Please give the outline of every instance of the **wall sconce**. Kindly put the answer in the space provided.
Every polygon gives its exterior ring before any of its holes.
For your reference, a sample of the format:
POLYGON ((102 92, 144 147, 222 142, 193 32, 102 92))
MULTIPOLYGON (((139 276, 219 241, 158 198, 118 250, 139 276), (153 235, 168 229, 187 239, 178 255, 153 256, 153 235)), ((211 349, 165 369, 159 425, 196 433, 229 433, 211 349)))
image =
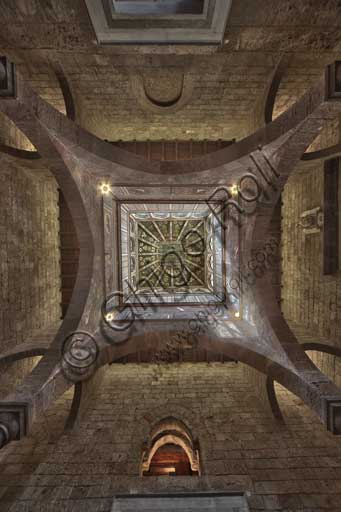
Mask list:
POLYGON ((229 189, 232 196, 236 196, 238 193, 238 186, 237 184, 233 184, 230 188, 231 189, 229 189))
POLYGON ((100 186, 100 190, 103 195, 109 195, 107 194, 111 193, 111 188, 110 184, 104 183, 103 182, 100 186))

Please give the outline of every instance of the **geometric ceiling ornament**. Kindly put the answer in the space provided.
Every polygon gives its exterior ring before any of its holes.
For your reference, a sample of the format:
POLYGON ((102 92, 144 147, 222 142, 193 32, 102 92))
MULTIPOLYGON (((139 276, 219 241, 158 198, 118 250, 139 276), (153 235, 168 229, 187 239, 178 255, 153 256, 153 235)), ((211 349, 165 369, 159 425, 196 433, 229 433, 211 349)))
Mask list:
POLYGON ((189 304, 194 303, 221 302, 225 271, 223 263, 223 233, 219 223, 205 203, 148 203, 121 203, 119 219, 121 224, 120 248, 121 288, 125 302, 133 302, 137 300, 159 303, 162 299, 169 303, 178 303, 189 304))
POLYGON ((204 240, 206 227, 204 219, 200 220, 194 219, 182 220, 176 219, 158 220, 149 219, 136 221, 137 239, 137 259, 138 281, 149 278, 154 286, 159 286, 165 290, 177 289, 181 286, 203 288, 208 291, 206 266, 207 248, 204 240), (185 280, 182 274, 181 263, 188 272, 185 280), (164 272, 161 276, 156 274, 163 266, 164 272))
POLYGON ((232 2, 232 0, 148 0, 143 1, 107 0, 85 0, 88 10, 99 44, 221 44, 223 37, 232 2))

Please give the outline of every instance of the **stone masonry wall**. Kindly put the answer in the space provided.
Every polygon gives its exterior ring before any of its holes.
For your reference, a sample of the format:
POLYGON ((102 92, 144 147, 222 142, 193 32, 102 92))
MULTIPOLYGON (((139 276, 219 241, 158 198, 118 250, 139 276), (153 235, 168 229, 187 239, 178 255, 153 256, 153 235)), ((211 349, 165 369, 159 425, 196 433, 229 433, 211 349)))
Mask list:
MULTIPOLYGON (((330 354, 314 350, 308 350, 307 354, 318 368, 323 372, 339 387, 341 387, 341 358, 330 354)), ((301 326, 294 323, 290 322, 290 326, 301 344, 306 343, 314 343, 329 344, 330 340, 320 336, 317 337, 316 334, 301 326)))
MULTIPOLYGON (((283 194, 282 221, 282 309, 286 319, 300 326, 317 337, 323 338, 333 345, 341 346, 341 277, 340 272, 334 275, 323 275, 323 232, 305 236, 299 223, 301 214, 306 210, 319 206, 324 210, 324 183, 323 162, 316 161, 309 163, 301 163, 286 184, 283 194)), ((338 143, 340 136, 339 125, 334 122, 322 134, 318 146, 326 147, 338 143)))
POLYGON ((0 508, 1 512, 7 512, 10 505, 16 497, 37 467, 54 449, 59 439, 63 432, 65 424, 71 405, 73 394, 73 387, 58 400, 53 405, 33 427, 30 436, 21 440, 22 441, 12 443, 0 451, 0 508))
POLYGON ((25 136, 15 125, 11 120, 1 113, 0 116, 0 143, 2 144, 29 151, 33 151, 35 148, 25 136))
MULTIPOLYGON (((58 202, 57 186, 55 180, 45 172, 36 176, 25 170, 3 162, 0 177, 0 231, 1 235, 0 258, 0 353, 28 340, 33 336, 55 325, 60 317, 60 282, 58 202)), ((0 394, 3 398, 36 362, 35 357, 15 364, 0 380, 0 394)))
MULTIPOLYGON (((288 181, 283 193, 282 220, 282 311, 300 343, 322 343, 341 347, 341 277, 340 272, 333 275, 323 275, 323 232, 304 236, 302 229, 299 225, 299 217, 305 210, 320 206, 324 209, 324 163, 320 161, 308 163, 301 163, 288 181)), ((308 354, 314 363, 318 367, 335 382, 337 386, 341 386, 341 358, 315 351, 309 351, 308 354)), ((329 124, 308 150, 312 151, 337 144, 340 138, 340 129, 339 120, 335 120, 329 124)))
MULTIPOLYGON (((90 404, 87 413, 77 429, 59 438, 60 423, 45 422, 44 427, 50 434, 50 442, 43 438, 39 448, 33 438, 7 446, 0 454, 0 497, 0 507, 3 512, 59 511, 68 512, 110 511, 114 494, 120 492, 161 492, 203 490, 245 491, 249 493, 250 511, 340 512, 341 508, 341 448, 339 440, 328 433, 318 420, 298 399, 278 386, 277 392, 286 423, 285 427, 277 424, 257 396, 257 392, 240 363, 176 363, 171 365, 135 364, 113 364, 108 368, 98 395, 90 404), (199 441, 203 475, 199 477, 138 477, 143 445, 155 423, 171 415, 184 421, 199 441), (33 457, 30 466, 30 449, 33 457)), ((42 431, 43 420, 36 427, 36 432, 42 431)))

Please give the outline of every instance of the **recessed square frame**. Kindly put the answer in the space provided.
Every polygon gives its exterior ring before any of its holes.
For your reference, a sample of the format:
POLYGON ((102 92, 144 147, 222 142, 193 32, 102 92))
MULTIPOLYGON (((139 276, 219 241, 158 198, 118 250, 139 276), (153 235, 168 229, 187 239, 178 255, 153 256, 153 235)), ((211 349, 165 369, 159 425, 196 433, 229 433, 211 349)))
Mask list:
MULTIPOLYGON (((130 269, 129 260, 131 256, 136 257, 136 254, 131 254, 130 247, 130 222, 129 215, 136 211, 148 213, 148 208, 152 208, 156 206, 159 208, 165 208, 167 213, 174 212, 175 214, 177 208, 186 212, 190 212, 195 205, 200 205, 201 211, 211 215, 211 213, 205 201, 190 201, 186 200, 178 201, 160 200, 155 199, 146 201, 128 200, 117 201, 117 213, 118 225, 120 226, 118 238, 119 252, 119 288, 122 292, 122 303, 140 304, 143 303, 156 304, 162 306, 198 306, 202 304, 224 303, 225 299, 224 291, 225 275, 225 252, 222 247, 225 247, 225 234, 221 222, 220 226, 216 218, 214 227, 216 234, 213 247, 214 259, 213 264, 216 271, 214 278, 213 291, 209 293, 205 292, 187 293, 182 291, 178 294, 172 294, 167 293, 163 294, 159 290, 159 295, 136 293, 137 288, 132 275, 129 272, 130 269)), ((203 218, 199 216, 196 218, 203 218)))
MULTIPOLYGON (((174 12, 174 8, 184 7, 185 2, 182 0, 164 0, 158 3, 154 0, 128 0, 124 1, 116 0, 102 0, 104 8, 109 8, 111 18, 135 19, 148 18, 179 19, 185 19, 189 17, 200 18, 206 19, 209 5, 212 1, 208 0, 200 0, 200 10, 194 9, 189 5, 188 6, 187 12, 174 12), (144 11, 148 5, 149 9, 149 12, 144 11), (163 6, 166 12, 162 13, 162 8, 163 6)), ((187 0, 188 4, 193 3, 193 0, 187 0)))
POLYGON ((170 19, 160 20, 155 16, 148 17, 147 21, 142 19, 139 20, 131 16, 127 18, 114 16, 110 0, 85 0, 89 14, 99 44, 185 44, 189 45, 196 44, 221 44, 224 36, 226 24, 230 11, 232 0, 207 0, 207 8, 205 8, 205 15, 191 14, 174 16, 170 19))

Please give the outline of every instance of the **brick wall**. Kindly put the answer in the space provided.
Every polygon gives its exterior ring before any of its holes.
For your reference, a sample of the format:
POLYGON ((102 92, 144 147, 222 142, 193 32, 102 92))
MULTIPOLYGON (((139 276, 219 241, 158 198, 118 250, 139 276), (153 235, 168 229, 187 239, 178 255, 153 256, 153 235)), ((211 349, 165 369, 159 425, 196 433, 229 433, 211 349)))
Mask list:
POLYGON ((47 430, 38 447, 36 438, 9 445, 0 454, 0 483, 3 487, 1 505, 2 512, 57 511, 71 512, 85 511, 110 511, 114 492, 146 492, 204 490, 251 491, 250 503, 252 511, 265 511, 340 512, 341 494, 341 447, 338 439, 329 434, 310 411, 295 397, 278 386, 277 391, 287 426, 278 425, 258 398, 254 378, 250 380, 243 364, 225 363, 176 363, 171 365, 131 364, 109 366, 97 397, 93 399, 83 420, 75 431, 60 438, 62 422, 57 421, 69 406, 69 395, 52 407, 48 417, 56 421, 42 420, 36 427, 36 435, 47 430), (154 424, 170 414, 186 423, 200 443, 203 477, 138 477, 143 443, 154 424))
MULTIPOLYGON (((0 177, 0 230, 1 234, 0 261, 0 352, 26 341, 34 335, 56 323, 60 317, 60 281, 59 248, 58 198, 56 181, 46 171, 35 176, 31 173, 3 162, 0 177)), ((16 364, 0 383, 0 393, 3 397, 30 369, 35 362, 34 358, 16 364)))

